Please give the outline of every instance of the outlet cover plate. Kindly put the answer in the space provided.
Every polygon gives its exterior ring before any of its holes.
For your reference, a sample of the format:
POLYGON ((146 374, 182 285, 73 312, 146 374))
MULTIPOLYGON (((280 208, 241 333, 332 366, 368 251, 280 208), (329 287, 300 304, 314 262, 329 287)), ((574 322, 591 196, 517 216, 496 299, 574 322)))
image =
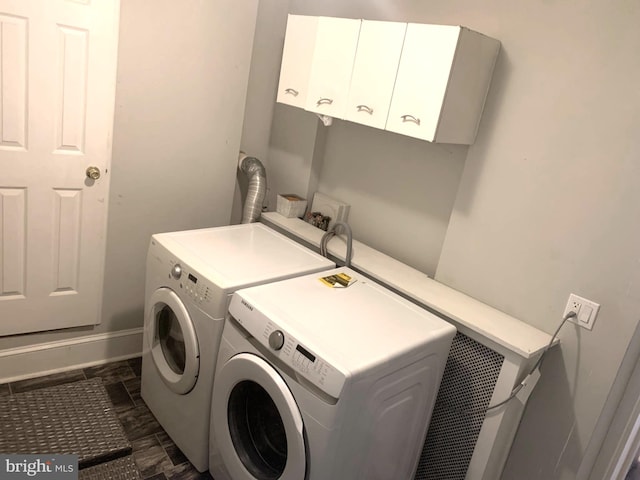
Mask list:
POLYGON ((576 312, 576 317, 570 318, 569 321, 589 330, 592 330, 597 315, 600 307, 600 304, 574 294, 570 294, 568 301, 563 314, 563 317, 572 311, 576 312))

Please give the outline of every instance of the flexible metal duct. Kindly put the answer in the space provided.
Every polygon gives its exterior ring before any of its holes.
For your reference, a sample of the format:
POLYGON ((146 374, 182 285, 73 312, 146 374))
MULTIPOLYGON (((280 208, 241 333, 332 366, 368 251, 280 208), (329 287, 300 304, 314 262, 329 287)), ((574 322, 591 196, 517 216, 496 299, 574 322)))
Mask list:
POLYGON ((241 222, 242 224, 256 222, 260 216, 266 192, 267 183, 266 176, 266 171, 262 163, 256 158, 248 156, 240 151, 239 162, 239 168, 247 177, 249 182, 247 195, 245 200, 241 222))

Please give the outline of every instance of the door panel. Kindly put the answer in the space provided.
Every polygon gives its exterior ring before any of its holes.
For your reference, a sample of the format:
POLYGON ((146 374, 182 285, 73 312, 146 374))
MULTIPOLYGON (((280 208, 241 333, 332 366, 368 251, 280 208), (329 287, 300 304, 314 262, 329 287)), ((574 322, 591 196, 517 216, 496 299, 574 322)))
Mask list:
POLYGON ((81 154, 84 150, 85 124, 84 113, 86 109, 87 59, 89 34, 87 30, 64 26, 58 26, 57 30, 58 42, 60 47, 59 54, 59 70, 60 82, 57 97, 55 129, 56 135, 56 154, 76 152, 81 154))
POLYGON ((119 0, 82 1, 62 0, 0 0, 0 226, 0 335, 47 330, 99 323, 105 248, 107 207, 116 73, 119 0), (87 177, 86 170, 90 165, 98 167, 102 175, 96 181, 87 177))
POLYGON ((53 222, 54 226, 53 241, 53 277, 54 283, 52 287, 53 294, 59 294, 65 292, 78 292, 78 273, 80 250, 81 222, 81 212, 82 190, 66 190, 54 189, 54 209, 53 222))
POLYGON ((4 148, 11 147, 26 148, 26 69, 27 41, 27 23, 26 18, 2 14, 0 18, 1 45, 0 94, 2 98, 1 107, 1 125, 0 146, 4 148))
POLYGON ((25 238, 26 216, 26 200, 25 189, 19 188, 0 188, 0 226, 2 233, 1 243, 2 247, 0 254, 2 258, 3 271, 0 277, 0 295, 6 297, 24 294, 25 268, 25 238))

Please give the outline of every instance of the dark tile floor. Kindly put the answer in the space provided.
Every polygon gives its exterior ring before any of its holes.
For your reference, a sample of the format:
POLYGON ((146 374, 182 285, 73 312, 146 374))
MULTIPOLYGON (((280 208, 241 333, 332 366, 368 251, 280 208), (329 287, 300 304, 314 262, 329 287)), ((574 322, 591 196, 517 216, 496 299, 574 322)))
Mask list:
POLYGON ((134 461, 143 479, 160 480, 213 480, 208 473, 201 474, 192 466, 158 423, 140 396, 141 358, 128 360, 15 382, 0 385, 0 396, 15 394, 30 390, 58 385, 97 377, 101 378, 127 436, 132 445, 134 461))

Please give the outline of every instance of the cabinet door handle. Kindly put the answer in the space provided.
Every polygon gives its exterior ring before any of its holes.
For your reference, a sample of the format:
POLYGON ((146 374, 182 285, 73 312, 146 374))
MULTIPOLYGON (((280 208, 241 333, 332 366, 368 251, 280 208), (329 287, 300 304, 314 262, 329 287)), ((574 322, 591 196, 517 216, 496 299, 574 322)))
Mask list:
POLYGON ((284 90, 285 94, 290 94, 294 96, 295 97, 297 97, 299 93, 297 90, 290 88, 288 88, 284 90))
POLYGON ((331 105, 333 102, 333 100, 329 98, 320 98, 317 102, 317 106, 324 105, 331 105))
POLYGON ((363 111, 371 115, 373 114, 373 109, 369 107, 366 105, 359 105, 356 107, 358 112, 362 112, 363 111))
POLYGON ((420 119, 415 117, 411 115, 402 115, 401 118, 403 122, 412 122, 418 125, 419 127, 420 123, 420 119))

